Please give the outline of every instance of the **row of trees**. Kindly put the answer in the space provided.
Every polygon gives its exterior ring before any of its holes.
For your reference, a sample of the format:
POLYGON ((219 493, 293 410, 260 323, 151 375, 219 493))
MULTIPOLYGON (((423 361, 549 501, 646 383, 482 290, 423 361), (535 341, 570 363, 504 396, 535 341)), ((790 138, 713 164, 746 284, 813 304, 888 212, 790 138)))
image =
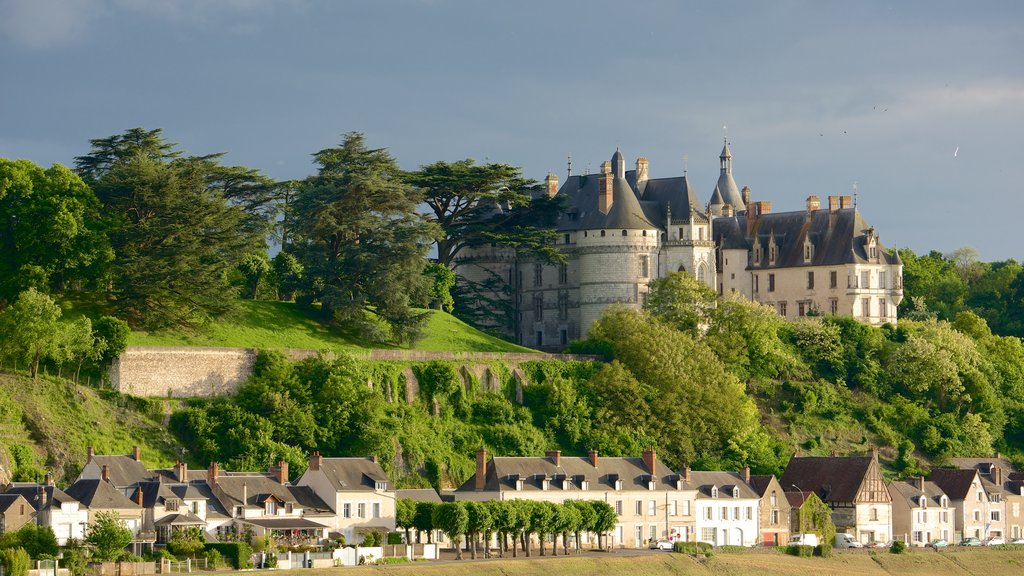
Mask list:
MULTIPOLYGON (((121 318, 147 329, 197 325, 230 309, 233 295, 292 299, 315 306, 324 319, 352 323, 368 338, 402 341, 416 337, 423 315, 413 310, 436 301, 451 308, 451 277, 434 270, 424 275, 427 251, 436 244, 438 265, 449 271, 455 259, 474 246, 499 242, 550 259, 561 258, 550 242, 558 204, 539 193, 538 183, 523 178, 518 167, 497 163, 478 165, 471 160, 433 163, 411 172, 403 171, 386 149, 369 149, 361 133, 346 134, 341 145, 312 154, 318 171, 304 180, 277 182, 253 168, 222 165, 223 154, 185 155, 158 130, 135 128, 118 135, 91 140, 91 151, 75 159, 74 171, 57 164, 46 170, 26 160, 0 160, 0 310, 30 287, 40 292, 94 294, 108 300, 121 318), (268 242, 278 244, 281 253, 269 259, 268 242)), ((462 291, 460 299, 470 317, 485 308, 473 294, 462 291)))
POLYGON ((614 528, 617 518, 614 509, 605 501, 569 500, 559 504, 548 502, 520 499, 483 501, 457 501, 438 504, 401 499, 396 502, 396 526, 406 531, 406 541, 411 543, 411 529, 430 535, 433 530, 440 530, 446 534, 456 550, 457 559, 462 559, 461 539, 465 538, 473 559, 477 559, 477 544, 483 542, 485 556, 490 556, 491 537, 497 537, 499 556, 511 550, 513 557, 517 557, 517 545, 527 556, 531 556, 531 541, 535 535, 539 542, 539 554, 544 557, 546 537, 551 536, 553 544, 552 554, 557 555, 558 537, 562 538, 564 555, 570 554, 570 541, 574 542, 574 549, 578 554, 582 549, 582 533, 597 534, 599 548, 604 549, 606 535, 614 528))

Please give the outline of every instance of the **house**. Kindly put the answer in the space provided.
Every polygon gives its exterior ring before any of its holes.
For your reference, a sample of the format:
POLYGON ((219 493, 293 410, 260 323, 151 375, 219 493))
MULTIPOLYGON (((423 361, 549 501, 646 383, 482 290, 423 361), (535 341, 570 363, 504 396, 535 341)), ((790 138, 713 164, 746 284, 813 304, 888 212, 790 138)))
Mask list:
MULTIPOLYGON (((645 450, 641 458, 599 458, 598 452, 591 450, 587 457, 563 457, 559 451, 548 451, 544 457, 494 457, 488 460, 484 448, 476 452, 476 473, 454 492, 454 499, 475 501, 525 499, 562 503, 569 500, 603 500, 613 507, 618 517, 611 535, 611 546, 643 549, 651 539, 697 540, 697 502, 699 489, 704 489, 709 500, 720 487, 725 493, 707 504, 730 505, 728 527, 732 527, 732 505, 741 503, 733 497, 732 487, 740 487, 744 497, 755 497, 749 487, 743 487, 740 479, 726 473, 720 476, 698 476, 687 470, 677 473, 659 464, 654 450, 645 450)), ((721 538, 721 512, 716 510, 711 521, 704 523, 705 528, 715 527, 714 537, 721 538)), ((744 525, 743 511, 737 525, 744 525)))
POLYGON ((749 468, 745 468, 743 473, 709 471, 691 471, 684 469, 683 478, 687 486, 696 486, 696 521, 694 529, 696 540, 714 545, 753 546, 760 540, 758 531, 760 495, 750 484, 749 468))
POLYGON ((156 534, 143 529, 144 510, 141 499, 131 500, 111 482, 109 475, 109 470, 105 464, 98 479, 80 478, 65 491, 67 495, 76 500, 87 510, 88 525, 95 524, 97 514, 104 512, 116 515, 132 533, 132 540, 131 544, 133 553, 138 554, 156 542, 156 534))
POLYGON ((942 539, 948 542, 953 540, 955 532, 954 510, 948 497, 936 483, 927 480, 923 477, 914 477, 889 483, 887 486, 892 499, 894 538, 901 540, 911 546, 924 546, 936 539, 942 539))
POLYGON ((931 471, 929 479, 937 485, 947 494, 954 508, 954 539, 958 541, 963 538, 973 537, 983 540, 992 537, 1005 536, 1005 503, 1003 499, 1003 489, 983 479, 976 468, 964 469, 938 468, 931 471))
POLYGON ((359 542, 364 534, 371 531, 387 532, 395 530, 395 508, 396 492, 375 457, 363 458, 325 458, 317 451, 310 456, 308 469, 295 483, 325 503, 332 513, 329 519, 325 518, 332 531, 342 534, 348 542, 359 542))
POLYGON ((647 158, 637 158, 635 168, 627 171, 623 154, 618 149, 597 173, 572 174, 571 165, 563 185, 553 173, 545 179, 545 195, 562 201, 564 208, 556 223, 556 245, 566 258, 564 263, 550 264, 505 246, 477 246, 465 249, 456 257, 453 267, 461 285, 480 294, 479 301, 495 301, 487 328, 533 348, 556 351, 575 339, 583 338, 608 305, 616 304, 638 309, 646 302, 649 282, 675 272, 687 272, 722 295, 734 293, 773 306, 782 317, 793 319, 812 313, 844 314, 870 324, 896 323, 896 307, 902 299, 902 262, 882 246, 879 232, 864 220, 850 196, 830 196, 826 210, 817 196, 807 197, 806 210, 772 213, 770 201, 752 202, 749 186, 739 190, 733 176, 731 146, 726 142, 720 155, 720 176, 707 205, 698 198, 685 169, 681 176, 653 178, 647 158))
POLYGON ((759 542, 766 546, 775 546, 784 544, 788 541, 790 533, 789 525, 790 505, 782 486, 774 475, 751 475, 749 484, 760 497, 759 510, 759 542))
POLYGON ((42 526, 48 526, 53 530, 59 545, 63 546, 72 538, 80 540, 85 537, 85 528, 88 524, 88 511, 82 504, 63 491, 55 487, 52 476, 47 474, 43 484, 29 483, 12 483, 7 490, 6 494, 20 494, 34 509, 36 522, 42 526))
POLYGON ((17 531, 23 526, 27 524, 35 521, 36 511, 28 501, 20 493, 6 493, 0 494, 0 534, 17 531))
POLYGON ((103 470, 105 467, 107 480, 116 487, 123 490, 133 487, 140 481, 152 479, 154 474, 143 465, 141 458, 141 451, 139 447, 135 446, 131 455, 96 455, 92 447, 87 448, 87 460, 77 480, 87 479, 98 480, 103 474, 103 470))
POLYGON ((885 485, 877 459, 877 451, 872 448, 867 456, 792 457, 779 483, 787 490, 802 493, 813 493, 831 509, 833 522, 837 531, 852 534, 861 543, 886 542, 892 537, 892 499, 885 485))
POLYGON ((1000 497, 1003 501, 1004 510, 1000 522, 1004 524, 1002 535, 1008 540, 1024 537, 1024 513, 1021 508, 1024 504, 1024 474, 1020 473, 1010 461, 998 454, 993 458, 951 458, 951 465, 963 469, 977 469, 985 486, 992 485, 993 492, 995 488, 1000 489, 1000 497))

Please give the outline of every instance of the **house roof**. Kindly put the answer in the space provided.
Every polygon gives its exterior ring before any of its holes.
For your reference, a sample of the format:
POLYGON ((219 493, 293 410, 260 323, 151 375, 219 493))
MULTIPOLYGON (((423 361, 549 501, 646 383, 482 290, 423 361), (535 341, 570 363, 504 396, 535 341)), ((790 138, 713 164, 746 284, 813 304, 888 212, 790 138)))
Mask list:
POLYGON ((311 514, 332 513, 329 505, 325 502, 315 493, 311 487, 305 486, 290 486, 287 487, 295 500, 304 510, 304 514, 311 514))
POLYGON ((16 503, 19 502, 28 503, 24 497, 18 493, 4 493, 0 495, 0 512, 5 512, 16 503))
POLYGON ((666 206, 671 212, 673 222, 684 222, 695 216, 698 220, 707 220, 700 208, 701 204, 696 195, 686 176, 665 178, 651 179, 647 181, 641 197, 641 204, 648 219, 652 222, 659 223, 661 228, 665 228, 666 206))
POLYGON ((762 498, 775 479, 774 475, 751 475, 749 484, 754 491, 762 498))
POLYGON ((939 485, 932 481, 926 480, 923 483, 923 491, 919 484, 920 478, 906 478, 908 479, 894 481, 888 484, 889 491, 894 500, 901 498, 912 508, 919 507, 921 498, 926 498, 929 506, 935 505, 936 506, 940 505, 942 496, 946 495, 939 485))
POLYGON ((53 486, 44 484, 28 483, 12 483, 5 492, 9 494, 14 493, 20 494, 32 505, 34 509, 38 510, 41 503, 39 496, 41 488, 47 495, 46 501, 52 506, 53 502, 57 504, 76 502, 76 500, 61 490, 53 486))
POLYGON ((402 490, 397 490, 396 498, 401 499, 410 499, 419 502, 424 502, 441 503, 442 500, 438 493, 433 489, 404 489, 402 490))
POLYGON ((206 522, 194 514, 188 513, 176 513, 165 516, 154 522, 154 525, 159 526, 165 525, 176 526, 181 526, 198 525, 205 526, 206 522))
POLYGON ((97 479, 79 479, 66 490, 67 494, 91 509, 135 509, 140 508, 139 504, 131 500, 120 491, 110 482, 97 479))
POLYGON ((257 473, 247 475, 219 476, 214 493, 225 508, 229 510, 238 505, 253 506, 261 506, 261 502, 265 501, 268 495, 272 495, 282 502, 289 502, 296 503, 295 498, 285 485, 281 484, 267 474, 257 473))
POLYGON ((151 479, 155 476, 154 472, 148 471, 142 463, 131 456, 123 455, 94 455, 91 461, 97 465, 100 470, 107 465, 108 477, 115 486, 122 487, 130 486, 142 481, 151 479))
POLYGON ((1017 472, 1016 467, 1008 459, 1000 457, 988 457, 986 458, 951 458, 950 463, 957 468, 968 469, 976 469, 983 474, 990 474, 994 465, 1007 472, 1017 472))
POLYGON ((779 481, 785 490, 795 489, 799 491, 816 493, 824 503, 849 503, 855 501, 860 488, 871 468, 874 459, 870 456, 824 457, 807 457, 793 456, 779 481))
POLYGON ((356 491, 374 491, 376 482, 389 483, 387 476, 379 464, 368 458, 322 458, 320 469, 330 482, 335 492, 356 491))
POLYGON ((929 480, 936 484, 953 500, 965 500, 978 473, 977 469, 963 469, 937 468, 930 471, 929 480))
POLYGON ((280 517, 278 518, 255 518, 242 520, 243 522, 270 529, 321 529, 328 527, 308 519, 297 517, 288 518, 280 517))

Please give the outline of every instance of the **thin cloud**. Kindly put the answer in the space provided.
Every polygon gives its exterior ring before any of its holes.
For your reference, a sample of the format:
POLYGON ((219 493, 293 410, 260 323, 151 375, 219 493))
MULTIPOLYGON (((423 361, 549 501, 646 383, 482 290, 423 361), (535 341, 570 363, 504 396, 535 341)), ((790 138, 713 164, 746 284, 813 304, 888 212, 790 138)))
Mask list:
POLYGON ((0 34, 14 43, 34 50, 60 48, 78 44, 88 37, 94 19, 98 12, 98 5, 74 0, 0 0, 0 34))

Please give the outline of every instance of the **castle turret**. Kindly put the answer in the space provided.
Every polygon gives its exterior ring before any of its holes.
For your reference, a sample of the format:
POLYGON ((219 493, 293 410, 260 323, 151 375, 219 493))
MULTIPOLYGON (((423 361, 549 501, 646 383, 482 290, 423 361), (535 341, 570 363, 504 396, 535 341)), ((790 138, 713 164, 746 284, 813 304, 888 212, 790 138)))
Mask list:
POLYGON ((715 190, 720 194, 723 203, 732 205, 735 213, 743 213, 746 209, 745 203, 732 175, 732 155, 728 142, 725 142, 723 149, 720 155, 720 176, 715 190))

